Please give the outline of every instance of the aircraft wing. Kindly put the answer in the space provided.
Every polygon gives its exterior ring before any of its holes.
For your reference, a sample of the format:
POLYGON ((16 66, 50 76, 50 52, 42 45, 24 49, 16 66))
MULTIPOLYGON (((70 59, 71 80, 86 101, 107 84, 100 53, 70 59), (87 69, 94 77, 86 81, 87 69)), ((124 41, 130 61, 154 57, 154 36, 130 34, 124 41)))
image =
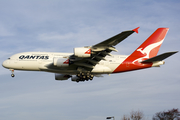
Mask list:
POLYGON ((118 44, 118 43, 122 41, 130 35, 135 32, 138 33, 138 31, 139 27, 137 28, 136 28, 132 30, 124 31, 120 33, 119 34, 112 37, 106 40, 95 45, 93 45, 93 48, 104 46, 114 46, 118 44))
POLYGON ((91 53, 90 52, 91 56, 89 57, 80 58, 75 55, 70 57, 70 60, 72 63, 73 64, 79 67, 79 66, 84 69, 86 70, 84 71, 91 71, 95 66, 95 65, 99 63, 99 61, 104 60, 105 60, 106 55, 107 55, 111 56, 110 52, 115 51, 117 51, 114 46, 121 42, 122 41, 130 35, 135 32, 138 33, 138 31, 139 27, 137 28, 136 28, 132 30, 121 32, 121 33, 110 38, 104 41, 92 46, 86 48, 89 49, 90 49, 91 53))

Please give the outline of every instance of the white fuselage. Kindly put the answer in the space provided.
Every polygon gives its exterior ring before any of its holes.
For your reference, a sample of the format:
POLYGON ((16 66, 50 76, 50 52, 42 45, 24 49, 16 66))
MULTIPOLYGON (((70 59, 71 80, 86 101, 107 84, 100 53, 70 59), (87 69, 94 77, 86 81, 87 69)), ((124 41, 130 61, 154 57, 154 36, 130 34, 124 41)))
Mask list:
POLYGON ((162 43, 163 42, 169 28, 159 28, 145 41, 129 56, 125 55, 111 55, 110 52, 117 51, 114 46, 126 38, 134 32, 138 33, 139 26, 138 28, 128 31, 124 31, 119 34, 108 39, 95 45, 82 47, 74 48, 74 53, 65 53, 43 52, 29 52, 19 53, 12 56, 3 62, 3 67, 10 69, 12 73, 11 76, 14 77, 14 70, 38 71, 42 71, 51 72, 55 73, 55 80, 66 80, 71 77, 72 81, 76 81, 76 82, 88 80, 92 80, 95 75, 102 74, 107 74, 124 72, 142 69, 153 67, 158 67, 163 64, 165 64, 163 60, 178 52, 168 52, 157 56, 157 54, 162 43))
MULTIPOLYGON (((69 56, 73 55, 73 53, 63 53, 45 52, 25 52, 23 53, 19 53, 12 56, 3 62, 3 65, 5 68, 17 70, 36 71, 43 71, 57 73, 62 73, 77 74, 77 68, 76 68, 72 66, 71 68, 71 65, 67 67, 59 67, 53 66, 53 59, 56 58, 65 58, 69 59, 69 56)), ((115 55, 111 56, 107 56, 106 55, 105 60, 102 60, 97 64, 95 66, 92 70, 91 73, 98 74, 108 73, 112 73, 128 56, 122 55, 115 55)))

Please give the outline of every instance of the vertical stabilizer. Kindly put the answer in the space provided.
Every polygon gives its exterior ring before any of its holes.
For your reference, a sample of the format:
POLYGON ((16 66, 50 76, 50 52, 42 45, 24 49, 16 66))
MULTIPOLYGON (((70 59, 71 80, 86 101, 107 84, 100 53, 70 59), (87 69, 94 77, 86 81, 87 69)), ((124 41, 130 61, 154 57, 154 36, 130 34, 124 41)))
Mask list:
POLYGON ((161 47, 161 43, 162 44, 165 37, 169 29, 170 28, 158 28, 149 38, 134 51, 130 56, 133 57, 138 57, 136 58, 140 57, 149 58, 156 56, 158 52, 160 47, 161 47))
POLYGON ((141 62, 153 57, 155 57, 157 54, 161 45, 162 44, 165 37, 169 29, 170 28, 159 28, 148 38, 147 39, 147 40, 138 47, 134 52, 119 65, 113 72, 115 73, 120 72, 124 72, 134 70, 140 69, 147 68, 152 66, 152 63, 146 64, 141 63, 141 62))

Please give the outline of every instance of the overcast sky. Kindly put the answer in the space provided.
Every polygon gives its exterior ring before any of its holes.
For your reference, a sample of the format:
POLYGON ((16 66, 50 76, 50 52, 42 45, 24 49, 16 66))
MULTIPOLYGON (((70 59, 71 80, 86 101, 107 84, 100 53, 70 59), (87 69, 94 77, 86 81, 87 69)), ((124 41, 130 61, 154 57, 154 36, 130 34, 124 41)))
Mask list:
MULTIPOLYGON (((120 54, 129 55, 148 37, 159 27, 168 27, 169 31, 160 49, 159 54, 170 51, 179 51, 180 47, 180 0, 154 0, 138 1, 130 0, 126 1, 116 0, 25 0, 0 0, 0 64, 12 55, 21 52, 35 51, 60 52, 73 52, 73 48, 93 45, 109 38, 125 30, 131 30, 140 26, 139 33, 132 35, 115 47, 120 51, 112 54, 120 54)), ((98 78, 94 78, 93 81, 76 83, 70 80, 66 81, 55 81, 54 73, 18 71, 15 71, 15 78, 11 78, 9 70, 0 66, 0 119, 5 120, 105 120, 107 116, 115 116, 115 119, 120 120, 124 114, 127 115, 133 110, 139 110, 143 111, 146 117, 150 120, 155 113, 174 108, 180 108, 180 66, 179 62, 180 56, 178 53, 167 59, 166 63, 159 68, 153 68, 131 72, 115 74, 98 78)))

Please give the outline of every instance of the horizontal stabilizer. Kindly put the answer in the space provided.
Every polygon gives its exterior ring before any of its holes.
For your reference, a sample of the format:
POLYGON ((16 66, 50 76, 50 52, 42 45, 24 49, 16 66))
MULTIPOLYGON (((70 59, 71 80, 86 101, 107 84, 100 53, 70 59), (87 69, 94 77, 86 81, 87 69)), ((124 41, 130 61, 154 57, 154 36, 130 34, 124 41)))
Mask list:
POLYGON ((161 61, 165 59, 178 52, 179 51, 174 51, 176 52, 167 52, 160 55, 158 55, 156 56, 143 61, 140 63, 150 63, 158 61, 161 61))

